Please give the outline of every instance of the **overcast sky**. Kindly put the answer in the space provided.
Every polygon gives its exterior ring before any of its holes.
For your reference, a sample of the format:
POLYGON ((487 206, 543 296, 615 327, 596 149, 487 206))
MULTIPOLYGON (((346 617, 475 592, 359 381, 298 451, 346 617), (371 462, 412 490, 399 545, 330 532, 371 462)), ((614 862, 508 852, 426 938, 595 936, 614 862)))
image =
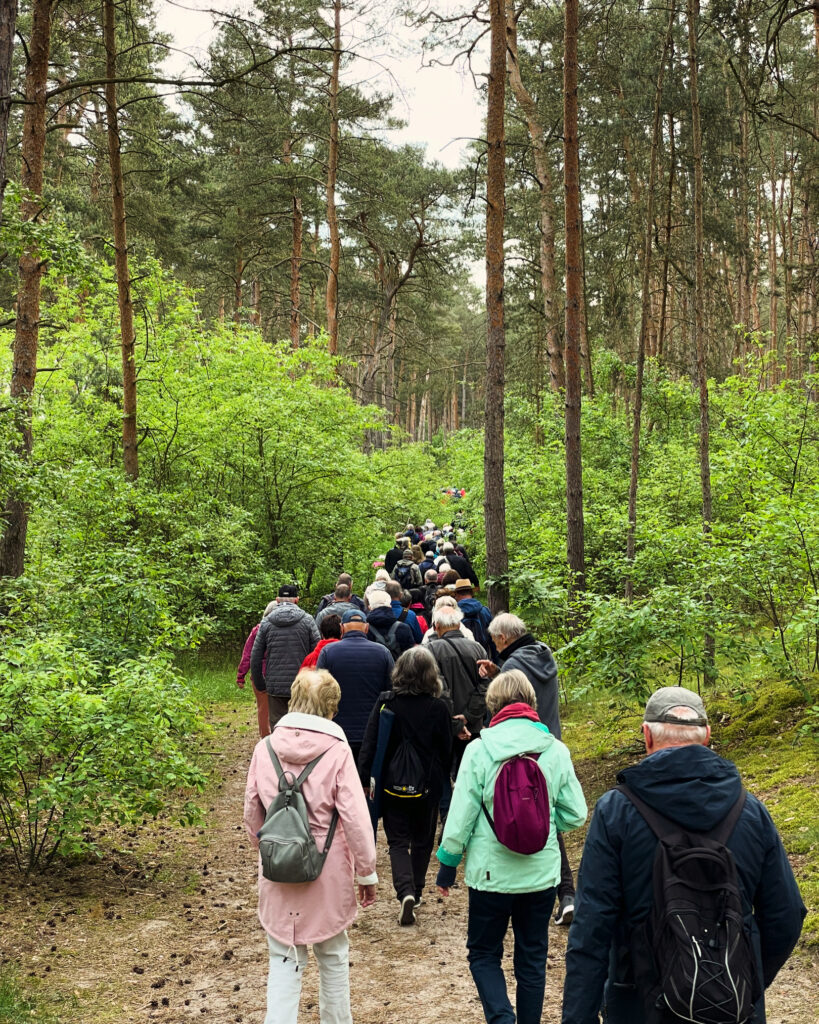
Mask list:
MULTIPOLYGON (((395 19, 390 25, 390 35, 376 44, 354 43, 370 59, 356 62, 346 73, 352 82, 368 81, 379 91, 391 91, 395 96, 394 111, 408 126, 390 136, 397 143, 418 143, 426 146, 427 157, 450 167, 457 167, 470 138, 480 135, 482 120, 481 101, 475 90, 471 76, 456 68, 422 67, 420 38, 395 19)), ((172 35, 179 50, 203 57, 214 31, 211 10, 230 11, 247 4, 236 0, 156 0, 157 18, 160 29, 172 35)), ((177 73, 184 71, 188 64, 185 52, 169 56, 167 67, 177 73)), ((355 33, 361 37, 364 29, 349 25, 343 30, 343 43, 348 46, 353 44, 350 37, 355 33)))

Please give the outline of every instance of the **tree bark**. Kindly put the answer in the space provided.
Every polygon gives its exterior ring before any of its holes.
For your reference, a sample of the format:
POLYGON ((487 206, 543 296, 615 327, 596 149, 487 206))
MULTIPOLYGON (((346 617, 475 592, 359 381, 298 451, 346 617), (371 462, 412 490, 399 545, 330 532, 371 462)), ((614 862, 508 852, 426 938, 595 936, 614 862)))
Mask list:
MULTIPOLYGON (((581 215, 579 181, 578 101, 577 90, 578 0, 565 0, 564 63, 564 156, 566 305, 565 326, 566 382, 565 399, 565 438, 567 525, 567 556, 570 573, 569 600, 571 606, 585 587, 585 567, 581 432, 581 384, 580 347, 583 288, 581 253, 581 215)), ((579 628, 579 617, 572 610, 569 625, 573 636, 579 628)))
POLYGON ((658 151, 661 126, 661 103, 666 59, 672 43, 673 29, 676 13, 674 0, 672 0, 668 26, 658 72, 654 103, 648 186, 646 192, 646 202, 643 247, 641 318, 637 357, 632 438, 626 553, 629 564, 629 574, 626 581, 625 598, 630 602, 633 596, 633 580, 631 570, 635 557, 637 505, 643 386, 646 347, 651 307, 651 278, 652 244, 654 225, 654 193, 657 174, 658 151))
POLYGON ((340 264, 340 239, 335 197, 338 163, 339 129, 338 103, 341 48, 341 0, 334 0, 334 32, 332 66, 329 87, 329 99, 330 121, 327 188, 327 217, 330 240, 330 253, 328 279, 326 293, 326 305, 329 352, 334 355, 338 353, 338 276, 340 264))
POLYGON ((16 28, 17 8, 17 0, 0 0, 0 226, 2 222, 2 213, 4 193, 7 184, 6 167, 8 128, 11 100, 11 81, 13 48, 16 28))
MULTIPOLYGON (((42 192, 46 127, 46 101, 50 38, 50 20, 51 0, 33 0, 31 37, 29 41, 25 83, 26 100, 21 147, 21 185, 26 193, 21 205, 21 216, 24 221, 38 220, 43 214, 42 192)), ((19 453, 24 460, 29 460, 32 450, 32 412, 31 401, 36 377, 40 314, 41 280, 45 267, 36 248, 26 248, 21 254, 18 265, 17 315, 14 341, 10 397, 17 401, 17 424, 20 434, 19 453)), ((24 501, 12 492, 4 511, 4 531, 0 540, 0 576, 21 576, 24 570, 28 510, 24 501)))
POLYGON ((669 177, 668 182, 662 277, 660 319, 657 349, 657 360, 661 365, 664 358, 667 333, 667 322, 669 318, 667 313, 668 301, 670 251, 672 231, 673 199, 676 154, 675 149, 674 116, 672 111, 668 113, 669 128, 669 177))
POLYGON ((555 234, 554 188, 548 154, 546 150, 543 125, 533 98, 524 85, 518 60, 517 29, 517 16, 511 0, 507 0, 507 51, 510 86, 517 102, 523 112, 532 145, 536 179, 539 187, 540 267, 540 281, 545 319, 551 390, 558 391, 565 387, 565 374, 556 303, 555 234))
POLYGON ((300 347, 300 275, 302 255, 303 218, 301 198, 294 194, 293 201, 292 244, 291 267, 291 282, 290 303, 291 307, 290 326, 290 334, 291 342, 294 348, 300 347))
POLYGON ((489 0, 491 37, 487 116, 487 182, 486 249, 487 374, 485 410, 484 499, 488 577, 495 580, 489 587, 489 608, 493 615, 508 610, 509 599, 504 480, 504 403, 505 381, 504 266, 505 167, 505 129, 504 114, 506 67, 506 29, 505 0, 489 0))
MULTIPOLYGON (((705 536, 710 537, 712 518, 712 502, 710 468, 710 439, 707 346, 704 319, 705 289, 704 272, 704 222, 703 197, 702 140, 698 83, 698 59, 697 40, 700 16, 699 0, 688 0, 687 10, 690 91, 692 119, 692 149, 694 176, 693 210, 694 214, 695 275, 694 288, 694 328, 699 396, 699 448, 702 501, 702 526, 705 536)), ((715 677, 714 635, 709 631, 705 634, 704 673, 709 682, 715 677)))
POLYGON ((112 199, 112 216, 120 325, 123 384, 122 440, 124 473, 129 479, 136 480, 139 474, 137 439, 137 402, 135 352, 135 335, 126 231, 125 187, 122 167, 115 79, 117 75, 116 33, 114 0, 103 0, 103 23, 107 81, 105 91, 107 133, 112 199))

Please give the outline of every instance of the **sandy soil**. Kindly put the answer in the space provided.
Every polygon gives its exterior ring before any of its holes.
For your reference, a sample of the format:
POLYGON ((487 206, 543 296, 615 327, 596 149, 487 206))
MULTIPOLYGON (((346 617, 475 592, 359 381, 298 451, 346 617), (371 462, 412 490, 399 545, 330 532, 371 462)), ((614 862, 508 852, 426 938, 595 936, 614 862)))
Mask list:
MULTIPOLYGON (((110 1021, 205 1022, 263 1022, 265 1000, 266 946, 255 912, 255 859, 241 824, 244 777, 253 741, 249 709, 235 709, 217 728, 212 750, 221 782, 211 792, 207 827, 184 830, 164 824, 116 836, 118 852, 101 863, 65 869, 52 876, 24 883, 6 869, 0 879, 0 952, 36 990, 60 994, 59 1020, 64 1024, 102 1024, 110 1021)), ((434 892, 431 875, 416 927, 399 929, 382 835, 379 839, 379 899, 375 906, 360 913, 351 931, 351 974, 354 1017, 358 1024, 432 1024, 441 1021, 480 1024, 484 1018, 465 962, 466 892, 462 885, 444 902, 434 892)), ((769 1024, 815 1024, 819 1019, 819 963, 804 954, 794 957, 769 992, 769 1024)), ((552 924, 544 1023, 559 1022, 566 930, 552 924)), ((305 975, 301 1021, 318 1024, 318 979, 314 961, 305 975)))

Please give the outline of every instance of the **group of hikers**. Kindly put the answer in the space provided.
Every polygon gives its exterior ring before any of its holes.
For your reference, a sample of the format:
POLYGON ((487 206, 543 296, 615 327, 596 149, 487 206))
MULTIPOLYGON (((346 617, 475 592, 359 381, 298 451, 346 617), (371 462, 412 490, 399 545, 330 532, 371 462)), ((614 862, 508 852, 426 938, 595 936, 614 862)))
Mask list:
POLYGON ((588 806, 561 734, 557 668, 551 651, 516 614, 492 614, 475 596, 479 580, 454 530, 427 522, 400 532, 360 598, 345 573, 311 616, 300 604, 297 585, 284 584, 248 638, 236 678, 241 687, 249 671, 257 701, 259 736, 248 773, 243 820, 259 855, 259 918, 268 938, 269 964, 266 1024, 296 1024, 308 944, 319 966, 321 1024, 351 1024, 348 929, 357 911, 376 900, 376 833, 379 820, 386 836, 399 926, 412 927, 424 902, 428 868, 437 842, 437 894, 448 897, 462 857, 468 897, 467 946, 469 966, 488 1024, 540 1024, 544 1002, 549 919, 569 928, 562 1024, 657 1024, 678 1019, 700 1024, 764 1023, 764 993, 796 945, 806 911, 780 838, 764 806, 744 789, 736 767, 709 749, 710 727, 702 698, 682 686, 661 688, 646 704, 642 732, 647 757, 618 775, 618 785, 596 801, 575 886, 562 835, 585 824, 588 806), (514 941, 515 1006, 510 1000, 502 965, 504 939, 511 923, 514 941))

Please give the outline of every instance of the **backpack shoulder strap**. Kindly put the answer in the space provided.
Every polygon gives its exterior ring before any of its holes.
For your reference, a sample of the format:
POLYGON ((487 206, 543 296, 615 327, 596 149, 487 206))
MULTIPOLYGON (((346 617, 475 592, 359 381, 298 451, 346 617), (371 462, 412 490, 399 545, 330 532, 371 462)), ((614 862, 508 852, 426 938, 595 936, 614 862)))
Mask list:
POLYGON ((388 632, 387 637, 388 640, 394 640, 398 630, 398 628, 401 623, 399 620, 395 620, 391 625, 388 632))
POLYGON ((625 783, 613 787, 624 795, 634 806, 657 837, 661 840, 682 830, 682 826, 673 822, 669 819, 652 808, 639 797, 625 783))
POLYGON ((443 638, 449 645, 463 665, 466 669, 471 678, 473 689, 480 690, 480 683, 476 663, 472 663, 467 660, 459 649, 457 642, 449 638, 449 633, 445 633, 443 638))
POLYGON ((374 636, 377 643, 384 645, 385 643, 385 639, 382 633, 375 627, 371 624, 369 624, 369 635, 374 636))
POLYGON ((726 817, 722 822, 707 834, 712 838, 723 845, 726 845, 732 834, 744 809, 747 795, 747 791, 743 786, 739 796, 726 817))
POLYGON ((300 788, 306 780, 316 765, 322 758, 326 751, 320 754, 308 763, 302 771, 296 780, 296 785, 300 788))
POLYGON ((404 623, 408 616, 408 609, 404 608, 399 616, 398 616, 396 621, 399 622, 404 623))
POLYGON ((284 773, 280 762, 271 744, 269 736, 265 740, 266 747, 276 772, 279 783, 281 783, 282 777, 284 773))

